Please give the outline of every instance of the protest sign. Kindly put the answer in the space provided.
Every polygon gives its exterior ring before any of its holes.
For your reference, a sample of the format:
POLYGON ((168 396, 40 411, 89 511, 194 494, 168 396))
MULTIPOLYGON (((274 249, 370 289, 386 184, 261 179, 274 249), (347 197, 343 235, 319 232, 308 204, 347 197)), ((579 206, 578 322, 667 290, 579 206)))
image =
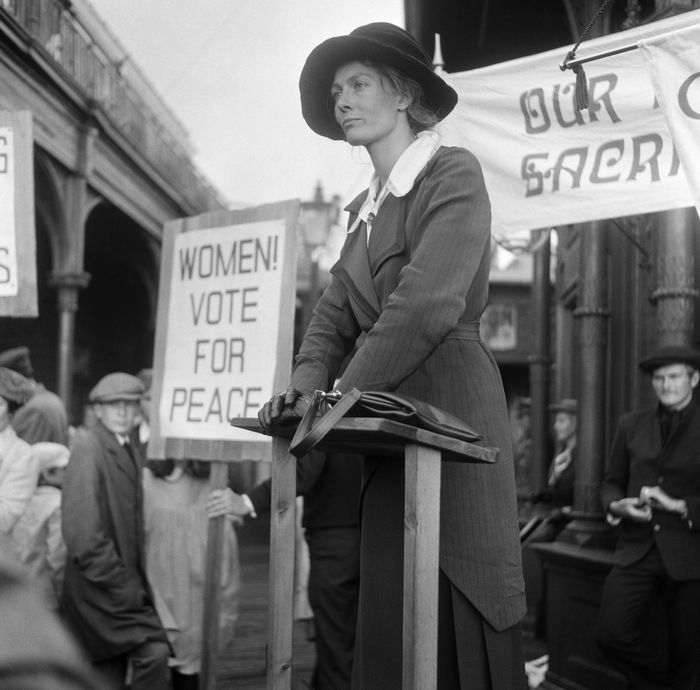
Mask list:
POLYGON ((700 25, 695 25, 640 42, 639 49, 647 67, 658 100, 670 131, 697 209, 700 215, 700 25))
MULTIPOLYGON (((586 64, 590 104, 587 110, 575 109, 575 76, 571 71, 562 72, 559 67, 570 48, 562 48, 466 72, 443 75, 459 94, 458 106, 441 124, 446 143, 461 145, 472 151, 481 163, 492 204, 494 237, 503 239, 526 235, 533 229, 692 206, 692 201, 671 136, 638 49, 586 64)), ((699 23, 700 11, 691 12, 585 42, 579 49, 578 57, 636 44, 643 39, 699 23)))
POLYGON ((32 117, 29 111, 15 112, 2 111, 0 115, 0 316, 33 317, 38 316, 36 261, 36 246, 34 216, 34 187, 32 117))
POLYGON ((154 423, 148 456, 217 459, 231 451, 232 443, 237 444, 237 456, 259 460, 269 456, 269 439, 230 425, 231 418, 254 417, 259 407, 275 392, 287 386, 291 367, 295 300, 295 228, 299 205, 296 201, 259 207, 215 213, 165 224, 154 364, 154 423))

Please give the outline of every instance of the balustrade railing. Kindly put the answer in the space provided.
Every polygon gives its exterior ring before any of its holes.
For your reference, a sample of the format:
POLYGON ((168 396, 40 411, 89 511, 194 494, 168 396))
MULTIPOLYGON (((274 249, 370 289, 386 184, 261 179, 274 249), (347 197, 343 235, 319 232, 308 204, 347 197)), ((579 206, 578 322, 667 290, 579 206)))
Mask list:
POLYGON ((198 211, 220 208, 224 205, 222 198, 197 169, 181 139, 183 132, 176 132, 153 111, 140 91, 143 87, 132 84, 122 73, 123 60, 109 55, 70 11, 70 2, 58 0, 0 0, 0 20, 3 12, 17 23, 34 42, 35 46, 61 67, 65 73, 84 94, 106 114, 113 124, 160 175, 198 211))

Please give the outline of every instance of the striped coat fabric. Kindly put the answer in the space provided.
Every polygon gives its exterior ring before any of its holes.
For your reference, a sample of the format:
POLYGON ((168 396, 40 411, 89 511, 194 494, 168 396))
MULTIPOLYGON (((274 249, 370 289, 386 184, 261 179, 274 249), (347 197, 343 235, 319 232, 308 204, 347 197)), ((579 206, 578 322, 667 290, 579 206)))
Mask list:
MULTIPOLYGON (((373 222, 369 243, 364 222, 347 239, 337 263, 332 269, 332 281, 317 304, 294 367, 291 384, 307 394, 315 389, 331 389, 339 366, 361 333, 366 334, 337 386, 342 392, 352 389, 394 391, 425 400, 465 420, 484 436, 483 444, 501 449, 496 465, 442 463, 440 568, 493 628, 500 631, 519 622, 525 611, 510 430, 501 378, 492 355, 478 337, 478 321, 487 302, 491 246, 489 201, 479 163, 470 152, 460 148, 441 147, 417 178, 410 192, 402 197, 387 196, 373 222)), ((403 481, 400 464, 365 459, 361 505, 363 529, 371 519, 373 540, 363 538, 363 565, 373 570, 375 580, 384 558, 401 559, 403 532, 403 481), (374 525, 386 515, 387 524, 374 525)), ((365 606, 381 607, 398 583, 388 581, 365 606)), ((364 193, 347 207, 352 225, 363 202, 364 193)))

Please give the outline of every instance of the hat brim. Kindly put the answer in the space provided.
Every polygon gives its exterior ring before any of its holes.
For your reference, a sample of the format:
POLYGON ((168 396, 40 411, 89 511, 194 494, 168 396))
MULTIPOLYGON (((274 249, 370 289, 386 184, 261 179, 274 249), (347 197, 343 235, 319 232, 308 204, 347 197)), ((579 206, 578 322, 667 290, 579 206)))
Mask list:
POLYGON ((641 371, 650 375, 659 368, 676 364, 685 364, 694 368, 695 370, 700 371, 700 358, 691 356, 686 357, 680 356, 677 357, 670 356, 666 357, 651 357, 640 362, 638 366, 641 371))
POLYGON ((96 403, 103 403, 124 401, 129 402, 136 401, 140 401, 143 396, 141 393, 120 393, 118 394, 105 395, 95 398, 91 398, 89 402, 96 403))
POLYGON ((344 132, 336 120, 331 95, 331 87, 336 70, 343 65, 356 60, 367 60, 391 66, 418 82, 423 89, 426 101, 435 112, 439 122, 452 111, 458 100, 457 92, 427 65, 405 53, 385 44, 362 36, 349 35, 330 38, 318 45, 309 55, 300 75, 299 85, 303 117, 312 130, 321 135, 334 140, 345 140, 344 132))

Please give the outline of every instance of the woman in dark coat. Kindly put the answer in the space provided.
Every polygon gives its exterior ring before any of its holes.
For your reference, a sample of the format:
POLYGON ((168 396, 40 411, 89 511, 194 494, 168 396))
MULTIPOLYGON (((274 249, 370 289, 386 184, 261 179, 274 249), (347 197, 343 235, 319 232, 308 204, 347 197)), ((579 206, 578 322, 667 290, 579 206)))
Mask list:
MULTIPOLYGON (((456 105, 457 93, 433 72, 428 55, 408 33, 388 23, 375 23, 323 42, 311 52, 300 77, 302 112, 309 126, 320 135, 365 147, 376 170, 368 190, 349 205, 349 235, 332 273, 332 281, 318 302, 295 363, 290 389, 270 399, 258 414, 265 428, 303 412, 313 389, 330 390, 341 363, 362 333, 366 335, 336 386, 341 393, 353 389, 394 391, 427 401, 465 420, 484 436, 483 444, 501 448, 496 465, 445 463, 442 468, 438 666, 438 687, 505 690, 524 688, 525 678, 519 624, 525 610, 510 430, 501 379, 493 357, 479 337, 479 319, 487 301, 490 258, 490 206, 479 163, 468 150, 443 147, 432 127, 456 105)), ((361 502, 362 556, 358 634, 353 682, 355 688, 394 690, 401 687, 403 520, 403 466, 369 457, 364 460, 361 502)))

